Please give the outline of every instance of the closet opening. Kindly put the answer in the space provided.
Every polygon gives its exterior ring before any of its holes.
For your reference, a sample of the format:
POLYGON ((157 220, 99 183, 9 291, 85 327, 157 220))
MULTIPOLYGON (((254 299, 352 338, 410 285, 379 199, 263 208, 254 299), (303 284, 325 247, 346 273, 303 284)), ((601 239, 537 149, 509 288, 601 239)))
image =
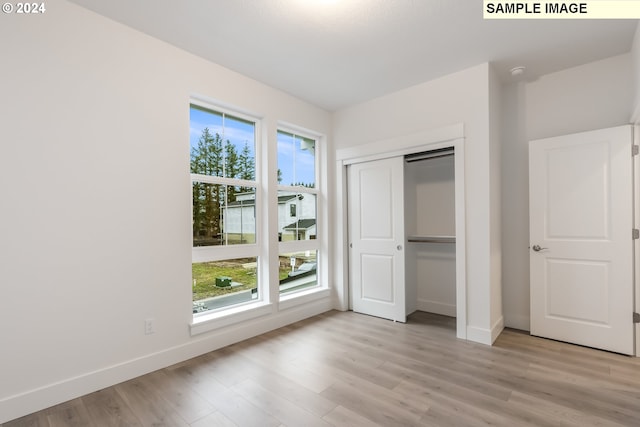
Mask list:
MULTIPOLYGON (((465 143, 462 123, 452 126, 337 150, 337 178, 340 203, 341 238, 335 260, 338 274, 336 291, 342 308, 402 323, 407 321, 407 316, 439 316, 447 321, 449 331, 455 329, 455 338, 467 340, 466 238, 465 169, 465 143)), ((438 324, 436 319, 428 324, 438 324)))
POLYGON ((455 334, 457 309, 456 304, 456 255, 455 150, 453 146, 438 149, 404 155, 404 214, 406 239, 405 268, 406 312, 409 318, 421 323, 442 324, 443 328, 455 334))

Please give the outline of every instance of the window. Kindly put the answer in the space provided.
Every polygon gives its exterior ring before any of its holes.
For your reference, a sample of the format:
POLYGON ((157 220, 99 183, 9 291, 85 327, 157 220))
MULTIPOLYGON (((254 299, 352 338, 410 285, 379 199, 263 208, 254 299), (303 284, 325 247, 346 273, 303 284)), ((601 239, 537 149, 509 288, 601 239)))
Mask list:
POLYGON ((279 128, 269 140, 260 136, 260 122, 257 118, 195 99, 190 103, 190 169, 192 200, 192 299, 193 313, 192 334, 222 327, 271 313, 274 301, 270 300, 270 295, 280 294, 279 308, 284 309, 328 296, 328 289, 322 284, 324 261, 320 238, 326 230, 318 225, 318 212, 323 212, 319 175, 318 137, 292 128, 279 128), (260 154, 261 145, 256 141, 263 141, 267 149, 276 149, 277 165, 270 164, 260 154), (261 176, 277 177, 277 188, 269 187, 259 180, 261 176), (274 277, 277 270, 279 280, 269 283, 269 277, 274 277), (270 235, 279 242, 265 241, 270 235))
POLYGON ((285 186, 314 188, 316 181, 316 141, 310 138, 283 131, 278 131, 278 183, 285 186))
POLYGON ((279 289, 281 295, 289 294, 300 290, 318 286, 317 273, 319 243, 316 239, 317 233, 318 191, 316 170, 317 172, 316 140, 308 135, 301 135, 295 132, 282 129, 277 132, 278 162, 277 176, 278 182, 278 205, 279 267, 279 289))
POLYGON ((255 187, 238 187, 194 181, 192 177, 193 197, 193 247, 228 245, 250 243, 256 243, 255 197, 256 193, 255 187))
POLYGON ((279 255, 280 262, 279 267, 280 289, 280 294, 284 294, 303 289, 309 288, 318 285, 317 280, 317 251, 301 251, 303 252, 283 253, 279 255))
POLYGON ((192 186, 192 223, 193 231, 192 268, 193 316, 235 305, 259 300, 259 284, 258 265, 260 260, 257 242, 258 185, 256 178, 256 157, 257 121, 239 114, 224 112, 194 101, 190 107, 190 167, 192 186))
POLYGON ((192 263, 193 295, 193 313, 196 314, 229 306, 257 299, 257 257, 248 257, 250 258, 230 259, 221 261, 201 262, 192 263))

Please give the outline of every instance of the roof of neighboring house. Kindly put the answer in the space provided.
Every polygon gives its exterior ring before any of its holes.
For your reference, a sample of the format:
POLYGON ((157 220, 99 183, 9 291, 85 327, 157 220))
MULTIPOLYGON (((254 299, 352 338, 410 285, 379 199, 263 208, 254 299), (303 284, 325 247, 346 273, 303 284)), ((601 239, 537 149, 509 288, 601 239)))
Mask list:
POLYGON ((289 230, 308 229, 315 225, 317 220, 313 219, 302 219, 295 222, 293 223, 284 227, 283 229, 285 230, 289 230))
POLYGON ((250 200, 245 200, 229 202, 226 207, 247 207, 254 206, 255 204, 255 200, 253 199, 248 199, 250 200))
POLYGON ((297 194, 288 194, 290 195, 286 195, 278 196, 278 203, 284 203, 297 197, 297 194))

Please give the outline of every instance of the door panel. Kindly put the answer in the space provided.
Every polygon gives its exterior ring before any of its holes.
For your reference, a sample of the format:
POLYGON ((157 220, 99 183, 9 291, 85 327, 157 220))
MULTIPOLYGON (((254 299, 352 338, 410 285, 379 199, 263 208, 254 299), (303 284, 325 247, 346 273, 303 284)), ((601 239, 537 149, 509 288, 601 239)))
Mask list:
POLYGON ((348 167, 348 192, 350 259, 350 278, 354 311, 402 322, 406 321, 404 270, 404 217, 403 158, 393 158, 354 164, 348 167))
POLYGON ((548 217, 545 233, 547 238, 552 239, 568 238, 575 239, 608 239, 610 234, 608 219, 609 208, 608 201, 610 184, 608 174, 608 168, 612 165, 609 156, 609 145, 606 140, 594 143, 589 143, 582 146, 573 146, 550 149, 547 153, 546 166, 549 177, 548 182, 553 184, 548 187, 548 200, 546 204, 548 211, 548 217), (588 216, 582 213, 589 212, 588 216))
POLYGON ((608 287, 610 274, 608 262, 597 262, 551 259, 550 257, 547 261, 546 298, 547 316, 561 320, 586 322, 596 325, 606 325, 608 317, 608 296, 611 292, 608 287), (576 295, 580 296, 580 303, 576 305, 575 300, 576 295))
POLYGON ((374 165, 368 165, 364 167, 357 168, 358 172, 360 207, 360 237, 363 239, 394 239, 394 221, 392 205, 394 201, 393 198, 393 178, 391 169, 384 167, 374 167, 374 165))
POLYGON ((530 142, 530 210, 531 334, 633 355, 633 248, 631 127, 624 126, 615 128, 539 140, 530 142))
POLYGON ((393 288, 384 281, 378 280, 378 278, 385 277, 393 277, 394 272, 393 267, 394 255, 389 255, 365 254, 364 252, 361 256, 361 269, 362 273, 361 288, 361 299, 394 304, 394 295, 393 288))

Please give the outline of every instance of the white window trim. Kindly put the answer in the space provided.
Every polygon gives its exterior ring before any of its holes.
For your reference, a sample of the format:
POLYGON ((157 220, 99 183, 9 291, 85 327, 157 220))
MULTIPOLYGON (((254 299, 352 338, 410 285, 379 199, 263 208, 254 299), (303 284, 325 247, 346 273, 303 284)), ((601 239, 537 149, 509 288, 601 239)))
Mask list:
POLYGON ((256 239, 255 243, 216 246, 208 246, 192 247, 192 263, 203 262, 211 262, 248 257, 257 257, 257 265, 258 276, 257 280, 258 294, 257 300, 223 307, 208 313, 195 313, 192 318, 191 329, 192 335, 265 315, 271 312, 269 300, 269 290, 266 284, 269 280, 261 273, 265 270, 262 264, 268 261, 267 257, 261 255, 261 240, 263 236, 263 197, 265 184, 262 180, 262 165, 264 160, 262 156, 262 117, 238 108, 233 107, 199 96, 192 96, 189 104, 216 113, 220 113, 248 121, 253 123, 255 131, 254 152, 255 164, 254 181, 198 174, 190 174, 192 184, 196 182, 234 186, 255 187, 255 231, 256 239))
POLYGON ((330 290, 328 287, 318 286, 305 289, 299 291, 295 291, 281 295, 281 297, 278 306, 280 310, 284 310, 321 299, 330 297, 330 290))
POLYGON ((246 180, 231 178, 221 177, 190 173, 192 183, 196 182, 203 183, 224 185, 228 186, 247 187, 255 187, 257 192, 258 188, 257 181, 246 180))
POLYGON ((256 257, 258 258, 258 264, 260 261, 259 246, 256 244, 247 244, 241 245, 237 245, 192 247, 192 263, 211 262, 221 261, 241 258, 256 257))
POLYGON ((258 123, 262 121, 264 117, 261 115, 243 108, 211 98, 206 97, 199 95, 192 95, 190 98, 190 103, 204 109, 211 110, 218 113, 221 113, 249 121, 258 123))
POLYGON ((331 291, 328 285, 329 270, 328 265, 328 207, 325 202, 328 188, 327 165, 327 139, 325 135, 281 121, 277 122, 276 130, 316 140, 315 186, 311 188, 276 184, 271 174, 275 172, 265 166, 273 162, 273 152, 263 151, 277 143, 264 133, 263 116, 203 96, 190 96, 190 104, 197 107, 249 121, 255 124, 255 180, 251 181, 224 177, 215 177, 191 173, 191 181, 233 186, 255 187, 256 191, 255 199, 256 219, 256 242, 251 244, 199 247, 192 247, 192 262, 216 261, 246 257, 258 257, 258 279, 259 299, 193 315, 190 325, 191 336, 255 319, 322 299, 330 298, 331 291), (265 217, 278 211, 271 206, 274 187, 276 191, 288 191, 314 195, 316 199, 316 239, 281 242, 270 241, 270 224, 274 224, 273 218, 265 217), (272 279, 278 276, 269 263, 273 261, 273 252, 276 248, 280 253, 316 251, 318 259, 317 280, 318 286, 279 295, 279 280, 271 284, 272 279))
POLYGON ((328 235, 325 211, 324 196, 326 195, 327 181, 326 173, 327 169, 325 161, 327 148, 325 136, 289 123, 279 122, 275 133, 280 131, 302 137, 312 139, 316 142, 315 159, 315 188, 277 184, 277 191, 297 192, 307 194, 312 194, 316 196, 316 240, 296 240, 284 242, 278 242, 278 254, 309 251, 316 251, 318 263, 316 273, 316 279, 317 285, 312 287, 282 294, 278 293, 279 309, 286 309, 331 296, 328 284, 328 270, 327 266, 328 258, 325 241, 328 235))
POLYGON ((262 301, 254 302, 235 305, 209 313, 203 313, 193 317, 190 327, 191 336, 222 328, 242 322, 271 314, 273 311, 273 304, 262 301))

